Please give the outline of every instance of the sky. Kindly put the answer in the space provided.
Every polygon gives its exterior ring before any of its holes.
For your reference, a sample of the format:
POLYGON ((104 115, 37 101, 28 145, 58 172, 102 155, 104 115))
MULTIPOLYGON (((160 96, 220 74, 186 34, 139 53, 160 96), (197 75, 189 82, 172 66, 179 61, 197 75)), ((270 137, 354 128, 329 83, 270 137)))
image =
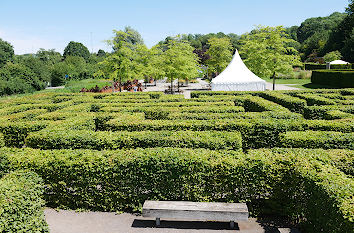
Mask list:
POLYGON ((138 31, 142 36, 146 45, 150 47, 169 36, 180 34, 196 33, 203 34, 220 32, 242 34, 250 31, 257 25, 275 26, 280 25, 287 27, 300 24, 306 19, 312 17, 322 17, 327 16, 334 12, 344 12, 348 4, 348 0, 250 0, 96 0, 0 0, 0 38, 9 42, 13 45, 16 54, 36 53, 39 48, 54 49, 61 53, 70 41, 82 42, 90 51, 96 52, 100 49, 111 51, 104 41, 113 38, 113 30, 122 30, 126 26, 130 26, 138 31))

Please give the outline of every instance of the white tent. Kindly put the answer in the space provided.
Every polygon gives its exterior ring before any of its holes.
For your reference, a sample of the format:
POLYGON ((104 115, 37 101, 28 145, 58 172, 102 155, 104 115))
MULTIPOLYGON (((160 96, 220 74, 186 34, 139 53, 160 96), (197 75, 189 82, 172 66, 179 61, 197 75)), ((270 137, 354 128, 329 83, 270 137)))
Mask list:
POLYGON ((336 64, 349 64, 349 63, 342 60, 335 60, 328 63, 331 65, 336 64))
POLYGON ((236 50, 235 54, 231 62, 226 69, 211 81, 211 85, 212 91, 264 91, 266 87, 266 82, 257 76, 249 70, 243 62, 239 55, 238 51, 236 50))

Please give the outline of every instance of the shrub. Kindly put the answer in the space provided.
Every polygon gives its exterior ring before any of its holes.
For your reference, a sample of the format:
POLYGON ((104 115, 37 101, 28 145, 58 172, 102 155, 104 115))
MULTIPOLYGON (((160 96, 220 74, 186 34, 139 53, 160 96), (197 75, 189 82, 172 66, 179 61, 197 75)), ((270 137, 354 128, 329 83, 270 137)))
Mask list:
POLYGON ((309 63, 305 64, 305 70, 312 70, 310 71, 317 70, 323 70, 321 69, 325 70, 326 68, 326 64, 312 64, 309 63))
POLYGON ((206 131, 202 132, 186 131, 155 131, 142 131, 138 133, 134 132, 95 132, 82 130, 72 131, 68 130, 64 131, 53 131, 43 130, 36 133, 30 134, 26 139, 26 146, 43 149, 93 149, 98 150, 109 149, 132 148, 163 147, 177 147, 196 148, 219 149, 229 149, 238 150, 242 148, 242 139, 240 133, 236 132, 220 132, 206 131))
POLYGON ((311 82, 315 84, 328 85, 328 86, 341 87, 341 88, 346 87, 354 87, 354 72, 353 70, 349 71, 343 71, 327 70, 325 71, 313 71, 312 73, 311 82))
POLYGON ((290 111, 299 113, 303 113, 303 109, 306 105, 306 101, 303 100, 298 98, 287 95, 282 93, 276 92, 263 92, 262 91, 261 96, 266 99, 274 102, 283 106, 284 107, 288 108, 290 111))
POLYGON ((45 203, 42 197, 44 190, 42 184, 42 180, 35 174, 31 172, 17 171, 8 174, 1 178, 0 183, 0 232, 49 232, 47 224, 45 220, 43 208, 45 203))
MULTIPOLYGON (((44 180, 46 187, 45 197, 49 206, 56 207, 83 208, 95 210, 114 211, 120 210, 131 211, 139 211, 144 201, 148 199, 159 200, 207 201, 228 202, 247 202, 252 216, 262 213, 270 213, 287 216, 298 222, 309 232, 351 232, 353 224, 353 207, 351 203, 354 190, 354 181, 327 161, 329 156, 323 156, 324 150, 275 149, 271 150, 252 150, 247 154, 229 151, 213 151, 202 149, 197 150, 173 148, 164 148, 106 151, 72 150, 53 150, 49 151, 26 148, 22 149, 1 148, 0 152, 9 163, 10 169, 27 168, 37 172, 44 180)), ((345 153, 349 155, 340 157, 345 158, 354 155, 352 151, 343 150, 335 154, 345 153)))
POLYGON ((289 110, 273 102, 269 101, 257 96, 251 96, 253 97, 246 98, 244 102, 244 107, 246 111, 251 112, 274 111, 279 112, 283 111, 288 112, 289 110))
POLYGON ((306 100, 307 104, 307 105, 311 106, 316 105, 334 105, 337 103, 334 100, 326 98, 326 97, 315 95, 317 94, 298 94, 297 96, 301 98, 306 100))
POLYGON ((21 147, 24 145, 24 141, 27 136, 29 132, 37 131, 42 129, 46 127, 48 123, 46 122, 29 121, 27 122, 13 122, 8 123, 2 122, 0 125, 0 131, 3 135, 4 137, 5 145, 9 147, 21 147))
POLYGON ((329 131, 330 132, 322 131, 291 131, 284 133, 280 134, 280 142, 283 147, 289 147, 312 148, 335 149, 354 149, 354 133, 345 133, 329 131))
POLYGON ((3 134, 0 133, 0 147, 6 146, 5 145, 5 143, 3 134))
POLYGON ((101 105, 99 104, 91 104, 90 111, 91 112, 99 112, 101 107, 101 105))
POLYGON ((157 92, 151 92, 149 93, 150 99, 159 99, 163 93, 157 92))
POLYGON ((304 114, 303 114, 305 119, 325 119, 326 117, 326 113, 329 111, 335 110, 339 110, 343 112, 350 113, 354 113, 354 106, 348 106, 344 105, 342 106, 334 105, 325 105, 321 106, 308 106, 304 108, 304 114))
POLYGON ((155 109, 153 110, 146 110, 144 111, 145 117, 145 119, 156 120, 164 120, 168 119, 169 113, 170 113, 169 111, 165 111, 161 109, 155 109))

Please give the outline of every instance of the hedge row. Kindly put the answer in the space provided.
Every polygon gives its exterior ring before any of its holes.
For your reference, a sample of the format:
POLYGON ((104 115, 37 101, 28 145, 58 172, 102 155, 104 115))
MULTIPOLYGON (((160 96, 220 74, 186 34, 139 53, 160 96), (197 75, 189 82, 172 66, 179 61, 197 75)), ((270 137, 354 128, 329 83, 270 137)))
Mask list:
POLYGON ((24 141, 27 136, 30 132, 38 131, 45 128, 48 124, 48 122, 42 121, 43 122, 32 121, 24 122, 18 121, 20 122, 1 122, 0 125, 0 133, 2 133, 4 142, 6 146, 11 147, 21 147, 24 145, 24 141))
POLYGON ((325 97, 314 94, 298 94, 297 96, 305 100, 306 100, 308 106, 319 105, 334 105, 338 104, 333 100, 325 97))
POLYGON ((212 130, 219 131, 239 131, 242 135, 244 148, 267 148, 277 146, 279 142, 279 133, 290 131, 314 130, 346 132, 354 132, 354 122, 349 122, 323 121, 319 120, 315 121, 308 120, 292 119, 229 119, 207 120, 202 121, 196 120, 153 120, 131 121, 127 121, 119 119, 113 119, 105 123, 101 124, 99 130, 124 131, 160 131, 158 130, 175 131, 191 130, 194 131, 208 131, 212 130))
POLYGON ((257 96, 251 96, 253 97, 246 98, 244 102, 244 107, 247 112, 261 112, 265 111, 282 112, 288 112, 290 111, 286 108, 273 102, 267 100, 257 96))
POLYGON ((49 232, 49 230, 44 215, 44 206, 45 202, 42 198, 44 191, 41 178, 38 175, 31 172, 17 171, 15 172, 11 172, 0 179, 0 232, 49 232))
POLYGON ((167 116, 167 119, 174 120, 180 119, 183 120, 202 120, 225 119, 303 119, 303 116, 301 114, 288 112, 283 111, 281 112, 263 111, 265 112, 240 112, 236 114, 234 113, 183 113, 179 112, 171 113, 167 116))
POLYGON ((306 63, 304 66, 305 70, 323 70, 321 69, 325 70, 326 68, 326 64, 316 64, 306 63))
MULTIPOLYGON (((180 112, 199 113, 231 113, 243 112, 244 108, 240 106, 216 106, 210 105, 212 106, 202 106, 180 107, 164 107, 158 108, 162 111, 171 112, 180 112)), ((151 111, 156 109, 156 107, 137 107, 134 106, 130 107, 104 107, 100 109, 101 111, 106 112, 142 112, 151 111)))
POLYGON ((305 119, 326 119, 326 113, 329 111, 335 110, 339 110, 343 112, 353 114, 354 112, 354 108, 353 104, 352 106, 343 105, 341 106, 336 105, 326 105, 322 106, 308 106, 304 108, 304 114, 303 114, 305 119))
POLYGON ((238 150, 242 148, 242 140, 240 132, 229 132, 205 131, 201 132, 189 131, 142 131, 138 133, 134 132, 95 132, 86 130, 62 131, 42 130, 42 131, 31 133, 26 139, 26 146, 34 148, 45 149, 90 149, 101 150, 105 149, 138 148, 161 147, 205 148, 214 150, 225 149, 238 150))
MULTIPOLYGON (((0 148, 0 153, 7 162, 9 169, 31 169, 43 177, 46 186, 45 197, 49 206, 56 207, 82 208, 95 210, 112 211, 140 211, 144 200, 175 200, 198 201, 237 202, 247 202, 252 216, 265 212, 287 216, 300 223, 306 232, 350 232, 353 228, 353 215, 354 207, 351 202, 354 189, 354 181, 332 165, 305 155, 317 156, 322 159, 322 154, 333 152, 320 150, 254 150, 247 154, 239 152, 213 151, 202 149, 195 150, 172 148, 164 148, 106 151, 72 150, 37 150, 28 148, 20 149, 0 148)), ((353 154, 352 151, 341 150, 333 153, 340 154, 353 154)))
POLYGON ((335 149, 354 149, 354 133, 347 133, 328 131, 289 131, 291 132, 281 133, 280 136, 280 142, 282 147, 308 148, 312 148, 335 149))
POLYGON ((218 91, 194 91, 192 92, 191 93, 191 98, 200 98, 198 97, 202 95, 205 96, 224 95, 238 96, 240 95, 251 94, 251 95, 259 93, 260 92, 252 91, 218 91))
POLYGON ((266 99, 274 102, 283 106, 284 107, 288 108, 290 111, 298 113, 303 113, 303 109, 306 105, 306 101, 301 99, 284 94, 279 92, 273 92, 275 91, 271 92, 263 92, 262 91, 261 96, 266 99))
POLYGON ((335 71, 327 70, 325 71, 313 71, 312 73, 311 82, 315 84, 318 84, 331 86, 345 88, 353 88, 354 86, 354 70, 350 71, 335 71))

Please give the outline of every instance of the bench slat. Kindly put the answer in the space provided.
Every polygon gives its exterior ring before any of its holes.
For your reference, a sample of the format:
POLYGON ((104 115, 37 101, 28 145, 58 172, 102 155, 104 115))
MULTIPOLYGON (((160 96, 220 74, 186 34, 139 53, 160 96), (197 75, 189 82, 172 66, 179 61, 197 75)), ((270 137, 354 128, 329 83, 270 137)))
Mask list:
POLYGON ((242 220, 248 220, 248 209, 246 203, 209 203, 203 202, 165 201, 145 201, 143 208, 143 217, 169 218, 182 219, 207 220, 225 221, 242 220))

